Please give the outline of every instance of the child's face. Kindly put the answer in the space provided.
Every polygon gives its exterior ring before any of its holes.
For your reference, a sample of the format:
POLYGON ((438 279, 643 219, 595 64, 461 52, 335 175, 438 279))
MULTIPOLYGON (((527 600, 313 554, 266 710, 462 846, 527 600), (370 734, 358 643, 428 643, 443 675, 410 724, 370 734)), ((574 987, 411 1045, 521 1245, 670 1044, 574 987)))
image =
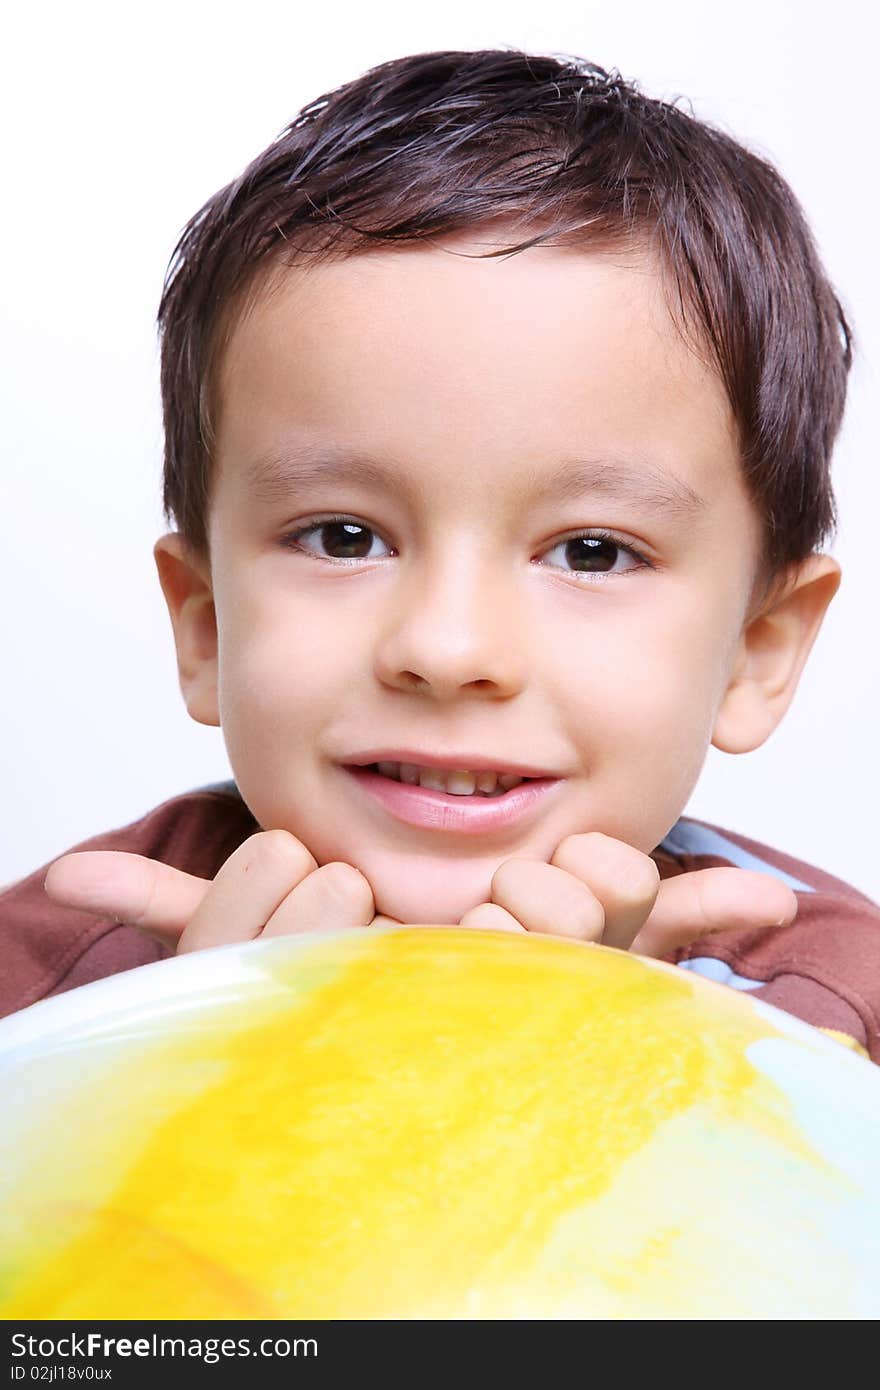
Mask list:
MULTIPOLYGON (((546 247, 490 261, 409 246, 283 276, 236 328, 221 373, 217 460, 208 530, 217 632, 216 699, 234 774, 260 825, 289 829, 320 861, 347 860, 367 874, 380 911, 407 921, 454 921, 488 895, 492 873, 503 860, 518 855, 548 859, 568 834, 597 829, 649 853, 677 819, 697 779, 734 666, 756 570, 761 528, 741 478, 731 413, 719 379, 685 346, 670 317, 653 264, 546 247), (362 770, 377 761, 519 771, 550 779, 503 801, 413 789, 362 770)), ((203 681, 195 717, 216 717, 203 681)), ((456 251, 488 250, 485 239, 447 241, 456 251)))

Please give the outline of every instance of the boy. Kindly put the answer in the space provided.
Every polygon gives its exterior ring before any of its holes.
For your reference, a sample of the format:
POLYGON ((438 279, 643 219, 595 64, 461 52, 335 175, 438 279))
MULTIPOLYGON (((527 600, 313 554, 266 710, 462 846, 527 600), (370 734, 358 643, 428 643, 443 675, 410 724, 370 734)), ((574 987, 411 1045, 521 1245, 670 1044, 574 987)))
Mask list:
POLYGON ((178 528, 156 544, 158 572, 173 624, 182 691, 191 717, 223 728, 236 783, 175 798, 133 826, 98 839, 3 894, 4 1010, 167 954, 266 934, 394 921, 550 932, 665 956, 785 1008, 880 1058, 880 911, 854 889, 753 842, 680 818, 710 743, 735 754, 760 746, 784 715, 840 574, 820 548, 835 517, 827 466, 844 405, 850 334, 792 194, 774 171, 730 140, 589 64, 491 50, 426 54, 387 63, 306 107, 289 129, 189 223, 175 254, 160 310, 168 513, 178 528))

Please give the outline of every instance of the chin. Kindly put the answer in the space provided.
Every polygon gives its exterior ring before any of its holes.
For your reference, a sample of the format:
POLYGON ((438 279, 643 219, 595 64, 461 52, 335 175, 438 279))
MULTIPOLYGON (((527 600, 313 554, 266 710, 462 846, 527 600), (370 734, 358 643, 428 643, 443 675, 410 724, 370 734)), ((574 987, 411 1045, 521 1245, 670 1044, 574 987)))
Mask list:
POLYGON ((403 865, 385 866, 379 871, 362 868, 373 887, 377 914, 389 916, 406 925, 456 925, 467 911, 490 900, 492 876, 497 865, 434 862, 428 865, 415 865, 411 861, 403 865))

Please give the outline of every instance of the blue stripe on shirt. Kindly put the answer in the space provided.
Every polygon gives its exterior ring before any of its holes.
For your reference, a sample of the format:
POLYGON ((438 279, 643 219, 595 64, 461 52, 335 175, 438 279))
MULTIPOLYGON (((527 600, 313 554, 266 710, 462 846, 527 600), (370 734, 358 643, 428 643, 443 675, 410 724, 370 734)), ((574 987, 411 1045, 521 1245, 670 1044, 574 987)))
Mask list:
POLYGON ((736 867, 765 873, 780 880, 796 891, 807 892, 815 891, 811 886, 800 881, 773 865, 746 850, 719 832, 692 820, 684 818, 679 820, 657 848, 677 858, 683 855, 696 856, 705 855, 724 859, 736 867))

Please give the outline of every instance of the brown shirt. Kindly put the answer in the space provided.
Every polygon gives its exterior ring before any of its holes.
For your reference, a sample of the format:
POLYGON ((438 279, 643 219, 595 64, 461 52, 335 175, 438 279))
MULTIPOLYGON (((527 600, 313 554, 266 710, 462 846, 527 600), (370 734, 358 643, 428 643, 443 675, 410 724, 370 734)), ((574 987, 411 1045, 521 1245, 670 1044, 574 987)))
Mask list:
MULTIPOLYGON (((759 869, 785 879, 796 891, 800 911, 789 927, 720 931, 691 944, 673 957, 675 963, 741 990, 855 1043, 880 1064, 880 909, 859 891, 808 865, 734 833, 683 818, 653 855, 663 878, 706 867, 737 865, 759 869)), ((80 985, 166 957, 170 952, 136 929, 51 903, 43 890, 46 866, 0 893, 0 1016, 80 985)), ((232 783, 221 787, 194 791, 170 799, 138 821, 80 844, 78 850, 122 850, 147 856, 210 880, 237 846, 259 828, 232 783)))

